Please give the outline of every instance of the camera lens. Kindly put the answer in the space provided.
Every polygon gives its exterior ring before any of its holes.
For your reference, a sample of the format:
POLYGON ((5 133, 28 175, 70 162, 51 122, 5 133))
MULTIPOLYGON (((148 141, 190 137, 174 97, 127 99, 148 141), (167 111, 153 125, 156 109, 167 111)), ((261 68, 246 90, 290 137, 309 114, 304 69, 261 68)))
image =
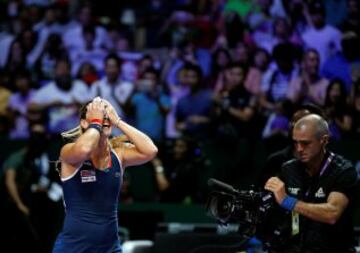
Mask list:
POLYGON ((223 222, 227 222, 229 218, 230 218, 234 208, 233 202, 233 198, 232 197, 225 194, 220 194, 212 197, 210 201, 208 206, 208 210, 210 215, 217 218, 218 219, 223 222))

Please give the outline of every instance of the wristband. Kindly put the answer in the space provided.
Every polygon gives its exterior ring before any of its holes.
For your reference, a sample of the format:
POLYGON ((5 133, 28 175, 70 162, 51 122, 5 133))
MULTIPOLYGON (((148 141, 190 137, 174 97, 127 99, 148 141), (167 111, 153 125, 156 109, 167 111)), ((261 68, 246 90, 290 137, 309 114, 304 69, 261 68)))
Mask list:
POLYGON ((103 120, 95 118, 94 119, 90 119, 90 123, 97 123, 101 125, 103 124, 103 120))
POLYGON ((287 196, 286 196, 280 205, 282 207, 287 210, 292 211, 294 209, 297 202, 297 199, 293 197, 287 196))
POLYGON ((96 130, 101 134, 102 132, 102 126, 100 124, 96 123, 93 123, 89 125, 88 129, 92 128, 96 130))

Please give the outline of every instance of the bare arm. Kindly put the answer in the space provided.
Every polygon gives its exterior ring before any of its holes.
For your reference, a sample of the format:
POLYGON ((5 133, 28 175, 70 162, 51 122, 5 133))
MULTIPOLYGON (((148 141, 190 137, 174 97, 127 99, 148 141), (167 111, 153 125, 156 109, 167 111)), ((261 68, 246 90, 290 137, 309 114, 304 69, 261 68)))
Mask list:
POLYGON ((28 208, 23 202, 18 191, 18 189, 16 183, 16 171, 13 169, 7 169, 5 173, 5 182, 6 188, 10 196, 14 202, 21 212, 22 212, 26 215, 30 214, 29 213, 29 209, 28 208))
MULTIPOLYGON (((331 192, 328 197, 327 202, 323 203, 309 203, 299 200, 297 201, 295 206, 294 211, 304 216, 313 220, 330 224, 335 224, 342 214, 348 205, 349 201, 347 197, 343 194, 339 192, 331 192)), ((273 192, 277 203, 280 205, 287 196, 284 183, 280 179, 276 177, 272 177, 267 181, 264 188, 272 192, 273 192)))
POLYGON ((158 151, 157 147, 155 145, 149 137, 145 134, 118 118, 117 122, 115 126, 119 128, 129 139, 133 145, 127 145, 123 152, 117 148, 117 153, 122 153, 122 158, 124 167, 139 165, 147 162, 154 158, 158 151))
POLYGON ((328 198, 326 203, 317 204, 307 203, 303 201, 297 201, 294 211, 298 212, 300 214, 313 220, 330 224, 335 224, 342 214, 348 205, 349 201, 347 197, 343 194, 339 192, 331 192, 328 198))
POLYGON ((164 191, 168 189, 170 185, 169 181, 167 179, 163 170, 164 170, 161 160, 157 158, 152 159, 152 163, 154 167, 155 174, 155 178, 157 183, 157 185, 160 191, 164 191))
POLYGON ((132 144, 130 145, 122 144, 121 147, 115 149, 116 152, 121 159, 123 164, 124 168, 130 166, 138 165, 143 164, 149 161, 154 158, 158 151, 157 147, 155 145, 149 137, 145 134, 121 120, 117 113, 111 104, 107 100, 103 99, 107 107, 106 112, 113 126, 118 128, 125 134, 132 144))
MULTIPOLYGON (((75 167, 76 167, 89 158, 91 153, 96 147, 98 143, 100 138, 100 134, 98 130, 89 128, 73 143, 67 144, 61 149, 60 157, 62 161, 75 167)), ((88 127, 90 119, 96 119, 103 120, 104 116, 104 106, 99 98, 95 98, 94 101, 87 106, 87 113, 86 120, 82 119, 82 123, 84 128, 88 127)))
POLYGON ((63 146, 61 150, 60 156, 62 161, 76 167, 89 158, 92 151, 94 150, 98 143, 100 138, 100 134, 97 130, 93 129, 87 129, 84 134, 81 135, 74 143, 70 143, 63 146))

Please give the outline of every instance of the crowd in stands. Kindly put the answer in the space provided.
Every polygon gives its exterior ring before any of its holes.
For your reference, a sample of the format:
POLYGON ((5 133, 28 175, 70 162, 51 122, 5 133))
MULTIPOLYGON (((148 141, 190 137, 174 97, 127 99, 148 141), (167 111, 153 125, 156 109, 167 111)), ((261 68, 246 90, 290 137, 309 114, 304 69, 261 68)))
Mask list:
MULTIPOLYGON (((192 148, 206 168, 209 159, 200 147, 212 143, 214 153, 224 156, 227 163, 220 177, 234 184, 239 177, 239 166, 249 166, 238 154, 244 145, 251 151, 255 140, 264 140, 274 150, 280 139, 287 140, 290 120, 294 111, 306 103, 320 107, 329 122, 332 140, 360 139, 360 24, 360 4, 358 0, 285 0, 201 0, 197 1, 185 0, 170 1, 158 0, 117 1, 11 0, 0 2, 0 136, 10 140, 28 140, 31 136, 31 128, 35 125, 43 125, 52 140, 59 139, 60 133, 75 126, 78 121, 77 111, 80 105, 98 96, 109 100, 122 118, 150 136, 160 148, 160 154, 154 168, 166 167, 167 183, 157 178, 159 191, 169 192, 171 182, 178 184, 196 183, 188 164, 182 165, 174 150, 191 145, 186 141, 195 142, 199 148, 192 148)), ((206 173, 193 164, 200 178, 206 173)), ((197 194, 193 199, 203 199, 197 194)), ((177 196, 176 201, 185 199, 177 196)))
MULTIPOLYGON (((109 100, 122 118, 150 136, 159 147, 159 155, 149 166, 153 168, 153 178, 159 195, 152 200, 183 203, 204 202, 206 193, 206 178, 213 176, 233 184, 239 184, 246 170, 252 169, 248 159, 254 151, 256 141, 262 140, 272 152, 287 144, 289 137, 289 123, 294 112, 303 105, 311 104, 321 109, 330 126, 332 141, 360 138, 360 0, 354 0, 161 0, 83 1, 53 0, 2 0, 0 6, 0 139, 29 142, 23 149, 0 159, 2 170, 0 175, 12 199, 17 198, 12 189, 19 187, 20 195, 27 194, 23 201, 16 201, 16 209, 26 215, 34 211, 26 202, 30 194, 38 193, 41 204, 58 211, 61 196, 61 189, 49 166, 44 164, 50 159, 43 155, 44 141, 48 144, 60 139, 60 133, 75 127, 79 118, 77 114, 80 105, 98 96, 109 100), (223 158, 214 166, 214 156, 223 158), (44 191, 52 202, 45 201, 44 191), (30 170, 36 171, 36 179, 32 176, 30 170), (215 172, 210 169, 219 166, 215 172), (39 140, 39 128, 42 136, 39 140)), ((140 200, 129 193, 129 185, 135 179, 125 172, 121 198, 124 203, 140 200)), ((50 231, 45 222, 40 222, 45 228, 44 236, 50 231)), ((122 134, 114 130, 114 135, 122 134)))

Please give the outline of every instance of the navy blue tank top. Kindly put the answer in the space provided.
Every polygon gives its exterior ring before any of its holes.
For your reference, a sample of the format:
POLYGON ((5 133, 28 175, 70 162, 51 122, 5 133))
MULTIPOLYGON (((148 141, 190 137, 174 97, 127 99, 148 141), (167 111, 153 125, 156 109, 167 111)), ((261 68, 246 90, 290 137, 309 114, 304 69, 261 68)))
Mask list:
POLYGON ((70 176, 66 178, 62 178, 64 197, 65 213, 65 218, 63 228, 56 241, 53 252, 77 252, 120 252, 120 250, 115 250, 120 246, 118 235, 118 221, 117 214, 122 175, 121 162, 113 150, 111 153, 111 166, 104 170, 95 169, 91 161, 86 161, 70 176))

